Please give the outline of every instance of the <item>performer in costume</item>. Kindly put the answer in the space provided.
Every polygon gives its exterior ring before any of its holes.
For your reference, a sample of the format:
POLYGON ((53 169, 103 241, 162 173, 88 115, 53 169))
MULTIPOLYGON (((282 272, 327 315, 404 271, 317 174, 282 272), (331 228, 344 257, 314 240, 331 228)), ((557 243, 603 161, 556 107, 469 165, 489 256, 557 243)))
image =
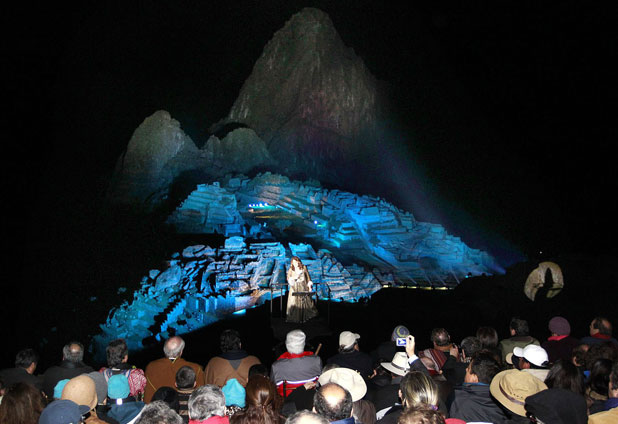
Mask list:
POLYGON ((292 256, 291 263, 287 272, 288 292, 288 297, 286 317, 286 322, 293 322, 302 323, 318 315, 317 309, 310 295, 294 295, 294 293, 303 292, 309 292, 313 290, 313 284, 306 267, 297 256, 292 256))

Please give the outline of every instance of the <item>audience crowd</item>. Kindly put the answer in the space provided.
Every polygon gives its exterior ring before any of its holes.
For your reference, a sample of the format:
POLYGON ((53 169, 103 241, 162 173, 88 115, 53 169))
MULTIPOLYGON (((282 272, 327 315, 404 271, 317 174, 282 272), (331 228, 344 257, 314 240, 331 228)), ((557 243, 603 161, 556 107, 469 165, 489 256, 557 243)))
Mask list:
POLYGON ((388 340, 377 343, 374 352, 363 352, 356 329, 340 332, 337 354, 324 359, 306 343, 306 334, 300 330, 290 331, 286 336, 284 353, 273 359, 270 367, 243 349, 239 332, 226 329, 220 336, 220 355, 210 359, 205 367, 184 359, 185 343, 181 336, 170 337, 162 346, 163 356, 139 368, 130 362, 127 344, 121 339, 110 342, 106 349, 107 365, 97 371, 84 362, 84 345, 72 340, 63 347, 61 362, 40 373, 36 372, 40 358, 32 348, 16 352, 14 366, 0 370, 0 424, 67 424, 72 423, 147 424, 312 424, 521 423, 583 424, 618 423, 618 342, 612 335, 612 324, 607 318, 597 317, 592 320, 588 334, 581 338, 571 336, 571 326, 565 318, 557 316, 549 321, 546 329, 532 336, 526 319, 513 318, 509 324, 510 337, 500 341, 495 328, 485 326, 456 344, 445 328, 434 328, 424 350, 416 350, 417 341, 405 325, 396 326, 388 340))

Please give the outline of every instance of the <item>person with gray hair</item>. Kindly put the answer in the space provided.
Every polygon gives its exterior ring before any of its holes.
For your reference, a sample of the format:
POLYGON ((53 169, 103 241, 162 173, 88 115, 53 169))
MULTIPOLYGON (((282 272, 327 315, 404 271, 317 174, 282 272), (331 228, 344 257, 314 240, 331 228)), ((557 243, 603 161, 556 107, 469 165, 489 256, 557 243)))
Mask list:
POLYGON ((226 402, 222 389, 215 385, 205 385, 194 390, 190 397, 188 402, 189 416, 189 424, 229 424, 229 419, 225 414, 225 410, 226 402))
POLYGON ((304 385, 306 383, 317 380, 322 370, 322 359, 311 351, 305 351, 306 334, 301 330, 297 329, 287 333, 285 343, 287 351, 280 356, 273 364, 271 368, 271 380, 277 385, 278 393, 286 398, 296 387, 304 385))
POLYGON ((71 379, 80 375, 89 373, 95 371, 92 367, 83 363, 84 352, 84 348, 83 344, 77 341, 72 341, 63 346, 63 358, 60 364, 48 368, 43 375, 43 390, 49 399, 53 399, 54 389, 59 380, 71 379))
POLYGON ((286 419, 285 424, 329 424, 329 421, 324 417, 314 412, 307 410, 301 410, 291 415, 286 419))
POLYGON ((145 375, 147 382, 144 392, 144 402, 149 403, 157 389, 163 387, 174 387, 178 370, 184 366, 189 366, 195 371, 196 377, 196 386, 201 386, 205 384, 203 369, 199 364, 187 361, 181 357, 184 351, 185 343, 181 337, 175 336, 169 339, 164 343, 163 350, 165 357, 152 361, 146 366, 145 375))
POLYGON ((158 400, 152 402, 144 407, 137 418, 134 424, 184 424, 183 419, 163 401, 158 400))

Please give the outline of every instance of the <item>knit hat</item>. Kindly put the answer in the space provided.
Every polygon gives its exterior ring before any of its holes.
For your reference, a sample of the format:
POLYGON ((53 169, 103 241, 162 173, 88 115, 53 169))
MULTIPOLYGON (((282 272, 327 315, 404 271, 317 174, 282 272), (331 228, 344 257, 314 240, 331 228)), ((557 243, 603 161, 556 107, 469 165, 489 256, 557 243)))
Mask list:
POLYGON ((528 397, 525 401, 525 410, 540 420, 546 423, 559 424, 586 424, 588 421, 586 401, 584 397, 571 391, 558 388, 551 388, 553 389, 544 390, 534 395, 528 397))
POLYGON ((94 380, 83 373, 82 375, 75 377, 67 382, 62 392, 62 399, 67 399, 72 401, 79 405, 86 405, 89 410, 93 410, 97 404, 97 395, 94 380))
POLYGON ((410 333, 410 332, 407 327, 406 327, 402 325, 398 325, 392 332, 391 341, 395 341, 398 338, 404 338, 411 334, 410 333))
POLYGON ((349 331, 344 331, 340 334, 339 339, 339 345, 343 347, 345 349, 352 347, 356 343, 359 338, 360 340, 360 335, 349 331))
POLYGON ((364 380, 357 371, 347 368, 339 367, 327 371, 320 375, 318 382, 322 385, 332 382, 340 385, 350 393, 352 397, 352 401, 354 402, 363 398, 367 391, 367 386, 364 380))
POLYGON ((548 359, 548 355, 546 351, 541 347, 537 345, 531 344, 523 348, 519 347, 513 347, 513 356, 524 358, 529 362, 539 367, 543 367, 547 365, 548 359))
POLYGON ((66 384, 69 380, 70 379, 64 379, 59 381, 58 382, 54 387, 53 398, 56 399, 60 399, 62 395, 62 392, 66 384))
POLYGON ((245 401, 246 393, 245 388, 234 378, 230 378, 232 379, 228 379, 222 389, 224 396, 225 396, 226 406, 236 405, 242 408, 246 407, 245 406, 245 401))
POLYGON ((88 407, 83 405, 79 406, 74 402, 70 400, 55 400, 46 406, 41 413, 38 423, 41 424, 77 424, 81 422, 81 417, 89 412, 88 407))
POLYGON ((108 388, 108 384, 104 375, 100 372, 94 371, 87 374, 86 375, 93 379, 95 383, 95 387, 99 404, 103 404, 107 396, 108 388))
POLYGON ((490 387, 490 392, 497 401, 514 413, 521 416, 526 416, 526 412, 524 406, 526 398, 548 388, 541 380, 526 372, 514 369, 499 372, 492 380, 490 387))
POLYGON ((559 335, 570 335, 571 330, 569 322, 565 318, 558 316, 552 318, 549 322, 548 329, 549 327, 550 332, 559 335))
POLYGON ((301 354, 304 350, 306 337, 305 333, 301 330, 293 330, 287 333, 285 342, 287 351, 293 354, 301 354))
POLYGON ((107 394, 109 398, 114 399, 122 399, 127 398, 130 394, 130 388, 129 383, 127 377, 122 374, 118 374, 110 377, 108 381, 108 390, 107 394))
POLYGON ((398 375, 403 376, 408 372, 410 368, 409 366, 407 354, 404 352, 397 352, 394 356, 392 362, 386 362, 380 363, 384 368, 393 373, 398 375))

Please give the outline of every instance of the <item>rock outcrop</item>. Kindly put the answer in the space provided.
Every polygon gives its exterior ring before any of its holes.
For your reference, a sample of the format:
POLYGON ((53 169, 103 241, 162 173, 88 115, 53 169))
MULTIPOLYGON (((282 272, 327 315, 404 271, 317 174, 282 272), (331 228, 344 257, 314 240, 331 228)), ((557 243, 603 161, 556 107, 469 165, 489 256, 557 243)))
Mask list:
POLYGON ((273 166, 275 162, 267 150, 264 142, 249 128, 239 128, 229 133, 221 140, 212 135, 202 149, 198 149, 192 139, 184 133, 178 121, 173 119, 167 111, 158 111, 145 120, 135 131, 124 154, 118 161, 107 198, 114 203, 127 204, 140 204, 149 209, 162 203, 167 197, 173 183, 183 175, 187 175, 191 181, 184 181, 193 187, 195 184, 233 172, 248 173, 251 169, 273 166))
POLYGON ((199 151, 192 139, 183 132, 178 121, 172 118, 168 112, 162 110, 156 112, 145 120, 134 132, 128 144, 127 150, 118 161, 108 196, 114 203, 144 204, 155 205, 160 203, 167 195, 168 190, 175 177, 184 171, 196 167, 199 156, 199 151))
POLYGON ((253 129, 266 144, 273 157, 279 161, 283 171, 289 174, 299 173, 325 181, 335 182, 339 172, 354 163, 357 156, 366 150, 364 144, 376 137, 376 124, 380 114, 381 104, 376 81, 353 50, 344 45, 327 14, 315 8, 306 8, 293 16, 274 36, 265 48, 244 85, 228 116, 222 123, 242 123, 253 129))
POLYGON ((274 161, 269 152, 263 140, 259 138, 255 132, 249 128, 239 128, 230 132, 221 140, 215 136, 211 136, 203 148, 201 154, 209 164, 211 174, 222 175, 231 172, 246 173, 252 169, 259 166, 270 166, 274 165, 274 161))

